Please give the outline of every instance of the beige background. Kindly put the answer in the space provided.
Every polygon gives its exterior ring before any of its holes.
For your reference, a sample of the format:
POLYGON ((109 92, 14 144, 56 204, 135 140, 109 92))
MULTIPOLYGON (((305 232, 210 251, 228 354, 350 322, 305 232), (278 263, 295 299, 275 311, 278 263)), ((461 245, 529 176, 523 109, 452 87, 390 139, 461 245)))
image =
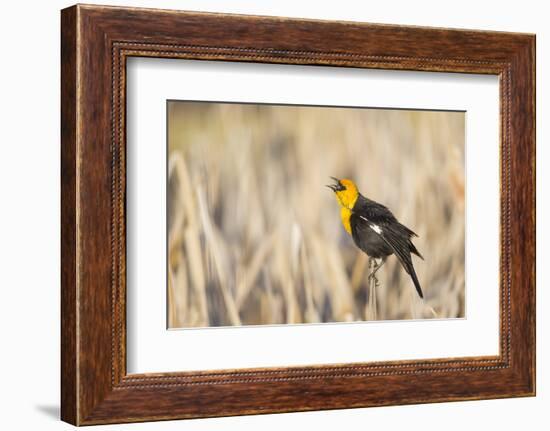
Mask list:
POLYGON ((376 109, 229 104, 171 101, 168 106, 169 148, 168 219, 169 261, 169 326, 180 327, 243 325, 464 317, 464 113, 376 109), (419 234, 414 243, 427 260, 413 259, 425 294, 424 301, 417 298, 412 282, 393 256, 379 272, 380 285, 374 292, 367 284, 367 256, 357 248, 340 223, 338 206, 331 191, 325 187, 330 175, 354 179, 364 195, 388 206, 399 220, 419 234))

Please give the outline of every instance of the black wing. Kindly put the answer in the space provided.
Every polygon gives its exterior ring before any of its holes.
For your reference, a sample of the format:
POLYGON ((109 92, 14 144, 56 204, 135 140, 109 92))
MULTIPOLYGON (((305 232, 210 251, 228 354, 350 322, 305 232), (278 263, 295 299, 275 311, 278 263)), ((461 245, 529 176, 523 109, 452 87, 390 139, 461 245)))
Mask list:
POLYGON ((361 216, 366 220, 365 221, 373 223, 377 225, 388 227, 397 237, 405 239, 408 245, 408 249, 419 257, 423 259, 423 257, 410 240, 411 237, 419 237, 416 233, 398 221, 390 210, 385 206, 362 196, 361 195, 353 211, 361 216))
POLYGON ((364 214, 359 216, 371 230, 389 246, 411 278, 420 297, 423 298, 423 293, 412 262, 411 252, 416 254, 422 258, 422 257, 410 239, 415 233, 397 221, 393 215, 387 208, 379 205, 384 208, 387 212, 380 208, 369 211, 365 211, 364 214))

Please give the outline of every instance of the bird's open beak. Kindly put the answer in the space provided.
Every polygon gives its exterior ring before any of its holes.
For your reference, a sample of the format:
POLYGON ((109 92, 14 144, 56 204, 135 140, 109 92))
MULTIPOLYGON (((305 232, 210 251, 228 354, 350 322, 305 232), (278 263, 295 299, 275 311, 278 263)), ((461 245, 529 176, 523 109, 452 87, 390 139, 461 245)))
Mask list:
POLYGON ((334 180, 336 183, 337 184, 327 185, 325 186, 329 188, 334 192, 336 192, 340 183, 339 184, 339 179, 336 178, 331 176, 330 178, 334 180))

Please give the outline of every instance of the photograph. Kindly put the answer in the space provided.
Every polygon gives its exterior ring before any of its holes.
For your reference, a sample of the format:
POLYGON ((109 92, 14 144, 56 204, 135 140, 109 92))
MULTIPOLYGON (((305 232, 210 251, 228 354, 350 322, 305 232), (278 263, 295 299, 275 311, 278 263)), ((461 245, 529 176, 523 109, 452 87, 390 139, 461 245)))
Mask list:
POLYGON ((465 318, 465 112, 366 107, 286 105, 207 101, 168 100, 167 105, 167 323, 168 329, 263 325, 279 325, 465 318))

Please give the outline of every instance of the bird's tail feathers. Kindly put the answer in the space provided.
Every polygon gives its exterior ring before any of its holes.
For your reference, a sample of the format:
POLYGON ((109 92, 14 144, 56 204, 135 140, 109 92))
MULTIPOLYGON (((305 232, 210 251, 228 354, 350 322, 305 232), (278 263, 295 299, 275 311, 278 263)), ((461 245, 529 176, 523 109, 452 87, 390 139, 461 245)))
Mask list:
POLYGON ((419 298, 423 298, 423 293, 420 284, 413 266, 411 265, 409 273, 412 279, 419 296, 421 297, 419 298))
POLYGON ((423 260, 424 260, 424 258, 421 254, 416 248, 412 242, 410 242, 409 245, 410 251, 414 254, 419 257, 423 260))

